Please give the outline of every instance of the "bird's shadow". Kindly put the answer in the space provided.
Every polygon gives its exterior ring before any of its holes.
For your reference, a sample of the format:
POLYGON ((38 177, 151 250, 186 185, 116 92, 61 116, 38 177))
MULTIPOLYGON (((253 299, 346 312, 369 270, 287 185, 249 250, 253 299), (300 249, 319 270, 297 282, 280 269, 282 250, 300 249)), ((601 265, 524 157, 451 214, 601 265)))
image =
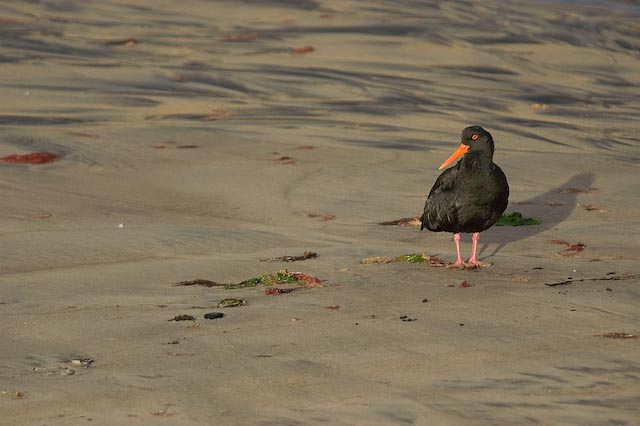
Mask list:
POLYGON ((511 227, 495 227, 482 233, 481 242, 478 255, 483 255, 490 245, 495 245, 493 252, 484 257, 493 256, 508 244, 528 238, 543 232, 556 226, 567 218, 577 206, 577 199, 579 194, 592 191, 595 180, 595 175, 591 173, 583 173, 574 176, 561 185, 542 194, 525 201, 510 204, 506 213, 517 211, 522 213, 526 217, 532 217, 540 221, 540 225, 511 227), (505 228, 509 228, 509 232, 502 232, 505 228))

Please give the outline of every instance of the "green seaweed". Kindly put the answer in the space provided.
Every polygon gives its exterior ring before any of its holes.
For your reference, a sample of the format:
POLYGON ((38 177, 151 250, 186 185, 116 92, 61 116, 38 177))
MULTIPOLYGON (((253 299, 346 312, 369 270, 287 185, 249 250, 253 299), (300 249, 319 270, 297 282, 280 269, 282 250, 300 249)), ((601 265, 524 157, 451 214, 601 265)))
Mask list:
POLYGON ((298 283, 299 280, 298 277, 293 274, 288 272, 278 271, 275 275, 273 274, 269 275, 274 278, 268 283, 270 284, 265 283, 265 285, 282 284, 293 284, 298 283))
POLYGON ((299 279, 295 273, 291 273, 285 270, 283 270, 275 273, 262 275, 262 276, 250 278, 239 283, 225 284, 224 289, 231 289, 253 287, 260 285, 268 286, 286 284, 300 284, 299 279))
POLYGON ((247 304, 246 300, 239 298, 226 298, 222 300, 217 304, 218 309, 219 308, 226 308, 235 307, 246 306, 247 304))
POLYGON ((407 254, 396 257, 396 261, 405 261, 411 263, 422 263, 428 261, 422 253, 416 253, 414 254, 407 254))
POLYGON ((239 283, 235 283, 225 284, 224 287, 226 289, 245 288, 250 287, 254 287, 261 283, 261 278, 263 277, 258 277, 254 278, 251 278, 243 281, 239 283))
POLYGON ((496 222, 495 226, 524 226, 537 225, 541 222, 533 218, 524 218, 520 212, 514 212, 508 215, 504 215, 496 222))

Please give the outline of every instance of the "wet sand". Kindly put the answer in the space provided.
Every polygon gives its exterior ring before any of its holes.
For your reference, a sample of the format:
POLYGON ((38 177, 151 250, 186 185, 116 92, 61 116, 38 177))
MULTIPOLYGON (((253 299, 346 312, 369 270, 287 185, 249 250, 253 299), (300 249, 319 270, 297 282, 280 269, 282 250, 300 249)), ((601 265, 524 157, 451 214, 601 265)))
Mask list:
MULTIPOLYGON (((206 2, 185 0, 161 2, 6 2, 0 5, 0 157, 43 151, 62 155, 58 161, 38 165, 0 164, 0 393, 0 424, 33 425, 119 424, 394 425, 635 424, 640 416, 640 339, 603 337, 607 332, 640 335, 637 174, 640 155, 638 129, 640 86, 639 8, 623 2, 455 2, 274 1, 206 2), (441 164, 457 146, 462 128, 475 123, 488 129, 496 141, 495 160, 510 178, 510 211, 540 219, 540 226, 495 227, 482 234, 480 260, 494 265, 480 270, 456 270, 402 262, 362 265, 361 258, 421 252, 451 260, 456 256, 451 235, 419 232, 417 227, 381 226, 380 222, 419 215, 441 164), (235 283, 285 268, 323 278, 323 287, 265 296, 263 287, 232 289, 174 286, 178 282, 198 278, 235 283), (320 257, 294 263, 259 260, 316 251, 320 257), (216 303, 226 297, 244 297, 248 306, 220 309, 216 303), (585 244, 583 252, 569 252, 554 240, 585 244), (195 316, 196 321, 168 321, 181 313, 195 316), (225 312, 224 319, 204 320, 207 312, 225 312)), ((463 252, 468 257, 471 237, 463 235, 463 252)))

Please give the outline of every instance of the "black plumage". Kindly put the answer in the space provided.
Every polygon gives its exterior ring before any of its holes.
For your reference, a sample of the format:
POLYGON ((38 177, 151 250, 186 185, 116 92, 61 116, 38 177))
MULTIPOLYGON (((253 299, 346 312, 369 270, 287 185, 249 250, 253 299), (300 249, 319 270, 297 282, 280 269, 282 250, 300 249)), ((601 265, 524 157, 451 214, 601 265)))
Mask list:
POLYGON ((464 128, 460 147, 440 168, 444 167, 462 156, 455 166, 446 170, 439 176, 429 194, 425 204, 421 228, 437 232, 453 232, 458 254, 457 265, 463 264, 459 252, 459 233, 473 233, 473 250, 469 262, 475 265, 479 264, 476 258, 477 241, 480 233, 494 225, 505 210, 508 204, 509 188, 506 177, 501 168, 493 162, 494 144, 491 134, 478 125, 464 128))

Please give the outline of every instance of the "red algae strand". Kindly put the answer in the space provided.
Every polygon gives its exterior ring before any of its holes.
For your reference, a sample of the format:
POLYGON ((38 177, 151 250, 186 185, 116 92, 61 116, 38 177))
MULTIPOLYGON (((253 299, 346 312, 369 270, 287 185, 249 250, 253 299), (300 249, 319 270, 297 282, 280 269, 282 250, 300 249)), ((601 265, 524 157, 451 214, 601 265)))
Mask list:
POLYGON ((312 46, 306 46, 299 48, 295 48, 290 51, 291 55, 302 55, 310 53, 315 51, 315 48, 312 46))
POLYGON ((34 153, 22 154, 14 154, 3 157, 0 158, 0 162, 16 164, 44 164, 52 162, 57 160, 62 157, 60 154, 48 152, 32 152, 34 153))

